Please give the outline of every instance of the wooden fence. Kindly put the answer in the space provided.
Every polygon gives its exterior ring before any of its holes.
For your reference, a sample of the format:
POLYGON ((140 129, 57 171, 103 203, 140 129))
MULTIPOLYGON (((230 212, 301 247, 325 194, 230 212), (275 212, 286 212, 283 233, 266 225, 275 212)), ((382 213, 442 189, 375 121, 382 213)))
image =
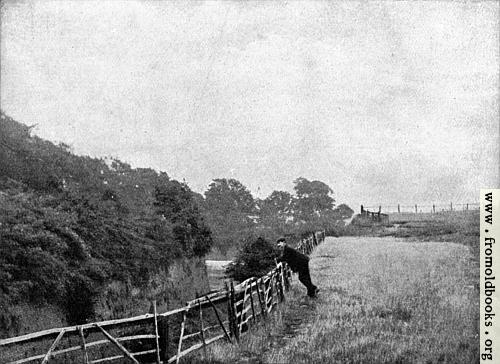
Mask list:
MULTIPOLYGON (((33 363, 75 363, 94 364, 106 362, 143 363, 179 363, 180 359, 197 350, 205 350, 208 345, 222 339, 232 343, 238 343, 242 335, 259 319, 266 317, 285 297, 285 293, 290 287, 291 272, 285 263, 277 263, 275 268, 262 277, 249 279, 235 286, 232 282, 223 289, 188 302, 186 306, 162 313, 156 313, 156 302, 152 303, 152 312, 138 316, 41 331, 7 339, 0 340, 0 362, 12 364, 33 363)), ((325 232, 320 232, 300 241, 297 248, 307 255, 325 238, 325 232)))
POLYGON ((377 212, 367 210, 362 204, 361 207, 361 215, 363 218, 368 219, 372 221, 382 222, 388 220, 388 215, 381 212, 381 208, 380 206, 377 212))
POLYGON ((297 246, 297 250, 298 250, 304 254, 309 255, 315 247, 325 239, 325 231, 321 231, 314 234, 312 234, 307 238, 303 239, 299 242, 297 246))

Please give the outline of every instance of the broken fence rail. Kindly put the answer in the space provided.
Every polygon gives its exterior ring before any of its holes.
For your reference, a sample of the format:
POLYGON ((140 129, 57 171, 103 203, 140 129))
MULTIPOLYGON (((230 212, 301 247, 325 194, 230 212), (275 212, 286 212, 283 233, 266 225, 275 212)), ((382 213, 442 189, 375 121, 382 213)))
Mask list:
MULTIPOLYGON (((208 345, 224 338, 230 342, 239 342, 240 338, 258 318, 266 317, 285 297, 285 291, 289 289, 291 273, 287 265, 279 262, 275 268, 260 278, 251 278, 235 286, 232 283, 223 290, 212 293, 188 302, 186 306, 162 313, 156 313, 156 302, 153 303, 154 312, 127 318, 110 320, 67 327, 50 329, 15 337, 0 340, 0 363, 19 364, 37 362, 42 364, 72 362, 94 364, 119 360, 134 363, 179 363, 180 359, 199 349, 205 350, 208 345), (126 328, 131 325, 141 333, 127 333, 126 328), (31 348, 20 348, 31 343, 31 348), (49 339, 50 346, 43 348, 49 339), (62 349, 63 339, 67 339, 62 349)), ((325 237, 325 231, 320 231, 299 242, 297 249, 308 255, 325 237)))

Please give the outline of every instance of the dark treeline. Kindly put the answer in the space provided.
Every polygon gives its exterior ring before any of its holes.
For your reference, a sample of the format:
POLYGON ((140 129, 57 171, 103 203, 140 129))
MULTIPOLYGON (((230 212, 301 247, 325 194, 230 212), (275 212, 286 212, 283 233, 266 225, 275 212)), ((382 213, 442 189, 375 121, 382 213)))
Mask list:
POLYGON ((297 236, 316 229, 334 229, 353 213, 345 204, 336 207, 330 188, 324 183, 300 178, 295 181, 295 194, 275 190, 266 200, 255 199, 242 183, 232 179, 215 179, 203 195, 195 193, 185 184, 172 179, 165 173, 146 168, 134 168, 116 159, 107 160, 74 155, 66 144, 57 145, 32 135, 30 128, 13 120, 2 112, 0 123, 0 308, 0 328, 16 326, 15 316, 8 308, 19 303, 56 305, 65 311, 68 323, 81 323, 93 317, 94 299, 111 280, 127 281, 139 286, 160 268, 166 268, 177 258, 203 257, 213 249, 226 256, 249 240, 259 236, 270 238, 289 234, 297 236))
POLYGON ((0 304, 0 328, 16 327, 16 317, 8 308, 20 303, 56 305, 65 311, 68 323, 80 323, 92 317, 95 298, 108 283, 114 280, 129 282, 134 286, 142 286, 157 269, 168 267, 175 258, 203 256, 210 250, 212 243, 210 231, 199 210, 196 195, 185 185, 169 178, 167 174, 141 168, 134 169, 118 160, 110 161, 73 155, 65 144, 57 145, 30 135, 30 129, 2 113, 0 123, 0 304))
POLYGON ((214 240, 214 248, 227 258, 233 258, 235 251, 260 237, 273 240, 280 236, 288 236, 293 242, 317 230, 326 230, 331 233, 344 226, 344 220, 352 216, 353 210, 344 204, 336 206, 331 187, 320 181, 310 181, 304 178, 299 178, 294 181, 294 194, 284 191, 273 191, 266 199, 255 199, 244 185, 234 179, 217 179, 212 182, 205 194, 205 199, 202 204, 203 215, 211 228, 214 240))

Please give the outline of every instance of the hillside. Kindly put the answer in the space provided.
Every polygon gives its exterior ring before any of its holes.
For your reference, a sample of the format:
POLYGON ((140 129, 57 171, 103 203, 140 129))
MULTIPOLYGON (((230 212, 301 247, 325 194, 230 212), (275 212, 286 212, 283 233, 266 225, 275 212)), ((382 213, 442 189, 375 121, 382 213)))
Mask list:
MULTIPOLYGON (((0 237, 0 337, 23 332, 26 328, 20 313, 27 307, 52 307, 64 314, 62 320, 70 324, 85 322, 95 316, 95 306, 100 296, 109 293, 110 283, 121 282, 130 293, 136 287, 144 287, 156 275, 167 270, 176 259, 201 257, 209 251, 212 241, 210 232, 199 212, 195 195, 186 185, 170 179, 167 174, 149 169, 134 169, 118 160, 109 161, 72 154, 67 145, 55 145, 30 134, 30 128, 13 120, 2 112, 0 116, 0 237)), ((116 299, 114 305, 124 304, 116 299)))

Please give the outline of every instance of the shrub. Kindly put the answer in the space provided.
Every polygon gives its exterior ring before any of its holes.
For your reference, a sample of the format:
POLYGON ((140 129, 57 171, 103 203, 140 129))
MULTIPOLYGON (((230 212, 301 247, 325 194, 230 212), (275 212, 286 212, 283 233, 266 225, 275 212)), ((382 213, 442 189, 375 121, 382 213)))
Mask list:
POLYGON ((257 238, 250 238, 244 242, 234 262, 229 265, 226 272, 228 276, 240 282, 251 277, 261 277, 271 270, 275 265, 275 259, 278 258, 279 254, 278 250, 268 241, 261 237, 257 238))
POLYGON ((66 285, 66 294, 64 307, 66 312, 66 317, 68 324, 72 325, 81 324, 87 322, 94 317, 95 313, 94 305, 97 292, 96 286, 92 280, 85 276, 80 274, 73 274, 66 285))

